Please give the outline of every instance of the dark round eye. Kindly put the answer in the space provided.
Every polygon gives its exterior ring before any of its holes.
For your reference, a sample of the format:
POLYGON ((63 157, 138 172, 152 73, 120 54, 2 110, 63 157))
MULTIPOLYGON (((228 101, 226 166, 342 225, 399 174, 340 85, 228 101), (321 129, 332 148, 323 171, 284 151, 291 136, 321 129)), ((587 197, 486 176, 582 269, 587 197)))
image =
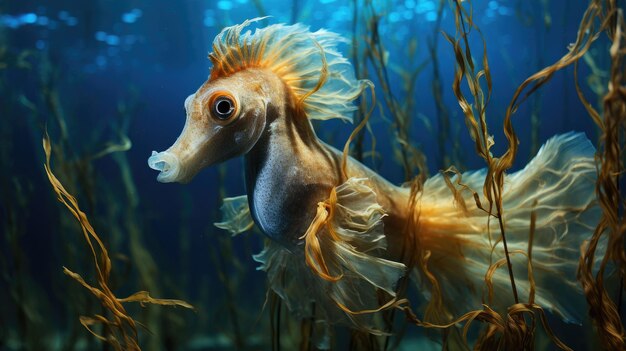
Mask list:
POLYGON ((235 116, 239 115, 240 109, 237 98, 230 92, 223 90, 215 92, 211 95, 206 103, 206 110, 210 116, 216 122, 221 125, 226 125, 236 120, 235 116))
POLYGON ((221 120, 226 120, 230 118, 234 114, 235 110, 235 104, 231 98, 223 96, 216 99, 213 104, 213 113, 215 117, 221 120))

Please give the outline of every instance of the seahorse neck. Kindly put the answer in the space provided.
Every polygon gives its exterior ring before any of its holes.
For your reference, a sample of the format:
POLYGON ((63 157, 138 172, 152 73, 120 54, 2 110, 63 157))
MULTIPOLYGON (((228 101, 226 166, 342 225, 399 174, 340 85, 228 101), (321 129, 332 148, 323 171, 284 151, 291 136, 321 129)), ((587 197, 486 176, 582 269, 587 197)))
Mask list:
POLYGON ((310 187, 321 183, 331 185, 334 181, 334 175, 329 173, 330 166, 326 166, 327 162, 323 161, 324 166, 317 167, 321 159, 328 158, 309 121, 303 113, 299 113, 293 104, 274 104, 270 102, 267 106, 267 121, 265 130, 259 140, 245 157, 245 173, 247 193, 251 212, 256 223, 265 234, 289 247, 298 244, 301 228, 300 218, 289 214, 291 204, 300 196, 316 196, 310 187))

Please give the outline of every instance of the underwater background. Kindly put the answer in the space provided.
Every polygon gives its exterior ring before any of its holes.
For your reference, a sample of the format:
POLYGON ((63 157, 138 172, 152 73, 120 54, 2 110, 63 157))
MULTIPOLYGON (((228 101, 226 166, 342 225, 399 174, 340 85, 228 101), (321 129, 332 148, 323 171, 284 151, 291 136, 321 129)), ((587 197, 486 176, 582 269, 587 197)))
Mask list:
MULTIPOLYGON (((152 297, 178 299, 193 305, 194 309, 129 302, 126 309, 137 321, 139 345, 146 350, 268 350, 280 343, 285 350, 299 348, 300 325, 283 310, 277 326, 269 316, 265 275, 250 256, 261 251, 264 238, 257 229, 234 237, 212 224, 220 221, 221 198, 245 194, 242 160, 238 158, 204 170, 189 184, 160 184, 146 162, 152 151, 165 149, 177 138, 185 122, 184 100, 208 78, 210 44, 222 28, 251 18, 267 16, 259 25, 300 22, 316 30, 323 27, 347 38, 342 50, 355 66, 357 77, 370 79, 376 86, 377 104, 370 119, 370 127, 353 144, 353 155, 397 185, 419 175, 431 176, 453 165, 461 171, 483 168, 486 163, 477 155, 452 86, 457 63, 453 47, 441 33, 456 37, 454 2, 430 0, 379 1, 309 0, 275 1, 230 0, 26 1, 0 0, 0 168, 0 350, 113 350, 81 325, 80 316, 108 315, 97 298, 63 271, 63 266, 81 275, 91 286, 96 284, 93 255, 73 215, 59 203, 44 170, 45 156, 41 141, 47 130, 52 144, 52 170, 70 193, 74 195, 107 249, 113 268, 108 284, 117 297, 126 297, 137 291, 149 291, 152 297)), ((527 77, 559 60, 574 42, 588 2, 561 0, 495 0, 471 2, 474 25, 478 26, 467 36, 477 65, 487 55, 493 84, 486 119, 495 143, 491 151, 499 156, 508 148, 502 128, 506 110, 516 89, 527 77)), ((579 98, 575 86, 573 65, 556 72, 550 81, 520 105, 512 119, 520 144, 513 170, 521 169, 551 135, 580 130, 596 145, 602 134, 579 98)), ((602 34, 578 63, 579 90, 599 110, 610 78, 609 39, 602 34)), ((405 324, 387 348, 400 350, 441 349, 439 332, 405 324)), ((600 344, 591 324, 571 325, 547 316, 556 335, 574 350, 597 349, 600 344)), ((341 149, 354 126, 340 121, 315 121, 318 137, 341 149)), ((348 349, 349 340, 347 328, 338 327, 333 348, 348 349)), ((81 320, 99 335, 106 335, 106 328, 81 320)), ((613 298, 621 291, 613 281, 607 289, 613 298)), ((537 349, 555 348, 547 341, 538 340, 537 349)))

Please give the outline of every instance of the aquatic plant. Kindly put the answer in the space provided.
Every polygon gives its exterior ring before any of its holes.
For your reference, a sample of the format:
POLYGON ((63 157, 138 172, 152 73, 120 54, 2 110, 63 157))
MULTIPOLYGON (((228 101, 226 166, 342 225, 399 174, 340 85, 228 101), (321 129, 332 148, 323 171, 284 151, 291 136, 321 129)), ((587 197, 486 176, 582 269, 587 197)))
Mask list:
MULTIPOLYGON (((213 312, 218 316, 223 316, 224 324, 216 326, 211 326, 229 338, 234 348, 238 350, 246 349, 255 346, 249 333, 254 330, 250 325, 258 323, 258 318, 250 310, 249 306, 251 302, 256 300, 245 290, 245 284, 250 278, 246 269, 246 265, 242 264, 240 255, 235 253, 236 247, 231 237, 220 236, 212 230, 213 234, 218 236, 208 249, 211 266, 217 274, 220 289, 224 295, 222 304, 213 312), (242 300, 246 301, 245 305, 242 300)), ((248 254, 243 257, 252 257, 252 250, 244 250, 248 254)), ((241 241, 248 238, 240 238, 241 241)), ((242 241, 236 244, 244 244, 242 241)))
MULTIPOLYGON (((114 212, 118 199, 105 205, 113 218, 110 232, 114 235, 120 231, 119 224, 125 226, 130 238, 129 244, 132 261, 138 269, 142 284, 155 294, 160 295, 159 289, 151 278, 157 270, 150 255, 142 245, 138 217, 133 214, 138 204, 138 199, 127 159, 123 152, 130 149, 131 143, 127 136, 130 116, 135 113, 132 100, 118 105, 120 121, 112 126, 119 142, 107 142, 96 151, 86 151, 83 155, 74 148, 70 131, 76 121, 72 118, 68 119, 57 87, 60 75, 59 68, 54 65, 46 54, 40 57, 40 78, 42 87, 40 99, 54 122, 48 127, 57 127, 60 135, 60 143, 44 142, 48 167, 51 153, 54 153, 59 168, 60 178, 50 172, 47 177, 51 183, 55 178, 61 188, 55 188, 60 199, 65 196, 64 205, 74 207, 74 212, 70 211, 77 219, 87 221, 81 224, 85 238, 89 240, 88 232, 96 242, 96 247, 104 250, 95 259, 100 288, 89 286, 81 276, 67 269, 63 272, 78 281, 103 302, 103 311, 93 317, 80 317, 81 324, 100 339, 108 342, 116 348, 129 348, 133 349, 139 345, 138 335, 132 318, 126 320, 118 315, 125 312, 124 308, 120 310, 122 302, 159 303, 159 299, 153 299, 144 291, 138 292, 125 300, 113 301, 112 289, 114 278, 108 252, 120 239, 113 236, 105 238, 111 246, 105 250, 103 242, 95 233, 85 214, 78 207, 77 200, 70 196, 70 192, 81 188, 81 193, 87 200, 89 212, 93 215, 98 207, 96 180, 93 169, 94 161, 113 154, 113 159, 120 167, 121 180, 130 210, 125 212, 126 218, 116 218, 114 212), (102 335, 96 333, 95 325, 103 325, 102 335), (112 309, 113 317, 107 316, 107 308, 112 309), (63 186, 59 178, 64 180, 63 186)), ((76 303, 67 305, 70 314, 80 313, 93 313, 92 301, 75 291, 70 285, 65 294, 75 296, 76 303)), ((157 332, 161 338, 159 311, 144 309, 144 316, 149 328, 157 332)), ((39 112, 37 105, 23 98, 22 101, 39 119, 46 114, 39 112)), ((78 332, 72 331, 66 341, 66 347, 71 347, 77 342, 78 332)), ((63 220, 61 233, 73 232, 75 224, 63 220)), ((64 249, 70 251, 75 240, 70 236, 58 242, 65 242, 64 249)), ((149 348, 157 348, 161 341, 151 338, 149 348)), ((72 254, 66 255, 79 261, 87 256, 72 254)), ((97 222, 102 220, 99 216, 95 216, 97 222)), ((89 242, 94 256, 93 244, 89 242)), ((119 253, 113 257, 121 257, 119 253)))
POLYGON ((435 102, 437 122, 438 122, 437 130, 438 134, 437 140, 439 163, 439 169, 445 169, 451 164, 455 164, 457 168, 462 169, 460 153, 460 145, 457 138, 453 138, 451 153, 446 150, 446 143, 449 143, 450 139, 451 126, 450 113, 449 109, 444 102, 443 95, 443 86, 437 54, 438 52, 438 46, 444 9, 446 4, 444 0, 440 0, 438 5, 436 22, 432 36, 428 42, 428 49, 431 60, 430 62, 433 67, 433 76, 431 86, 435 102))
MULTIPOLYGON (((417 172, 425 179, 429 174, 424 153, 413 145, 410 139, 409 134, 411 119, 415 117, 414 112, 415 108, 413 99, 409 99, 405 104, 401 104, 392 91, 389 74, 388 63, 379 30, 382 16, 377 14, 372 1, 365 1, 364 7, 366 12, 366 33, 365 42, 367 46, 363 53, 373 67, 388 112, 391 118, 395 132, 395 140, 398 145, 393 149, 404 170, 404 181, 410 181, 417 172)), ((415 86, 416 78, 426 66, 426 62, 417 65, 413 70, 404 72, 401 76, 404 82, 404 94, 412 97, 415 86)), ((412 42, 408 49, 409 58, 413 58, 416 52, 416 43, 412 42)))
POLYGON ((116 350, 140 350, 138 342, 137 323, 126 311, 122 303, 137 302, 141 304, 150 304, 176 306, 193 309, 191 305, 181 300, 152 298, 147 291, 139 291, 125 298, 117 298, 109 286, 109 279, 111 274, 112 266, 108 251, 86 216, 80 209, 75 197, 70 194, 52 172, 50 161, 52 147, 47 133, 43 140, 43 146, 46 158, 45 168, 49 181, 57 195, 57 199, 65 206, 76 219, 81 227, 83 236, 91 251, 97 275, 98 287, 94 287, 85 281, 82 276, 63 266, 63 272, 79 283, 101 301, 103 307, 111 316, 97 314, 92 317, 80 316, 80 323, 92 334, 97 338, 109 344, 116 350), (100 334, 92 328, 97 325, 103 325, 104 333, 100 334))
MULTIPOLYGON (((31 270, 24 247, 24 241, 30 238, 27 228, 27 220, 29 212, 29 204, 32 200, 33 192, 32 185, 13 175, 5 175, 0 177, 0 189, 2 204, 1 216, 2 220, 2 244, 0 248, 0 298, 5 301, 0 318, 0 349, 7 342, 12 332, 16 332, 16 337, 22 347, 30 349, 44 348, 45 339, 49 336, 43 311, 47 311, 49 307, 39 292, 41 288, 31 277, 31 270), (14 326, 16 330, 11 330, 8 326, 14 326)), ((6 142, 13 139, 3 131, 2 138, 4 144, 0 153, 0 160, 5 164, 10 164, 9 159, 12 154, 11 143, 6 142)), ((12 130, 5 124, 1 130, 6 131, 12 130)))
MULTIPOLYGON (((535 286, 532 271, 532 248, 536 214, 532 211, 528 250, 528 277, 531 289, 528 303, 520 303, 515 285, 515 280, 509 257, 513 252, 506 251, 506 238, 502 221, 502 175, 511 165, 516 154, 518 141, 511 123, 511 117, 522 102, 543 85, 548 82, 555 72, 577 62, 584 54, 602 31, 606 31, 613 43, 611 50, 613 73, 610 87, 623 87, 623 77, 615 73, 622 69, 624 52, 619 50, 624 39, 622 35, 623 21, 613 2, 602 3, 596 0, 590 4, 581 22, 577 39, 566 55, 557 62, 535 74, 522 83, 516 91, 506 113, 504 129, 510 146, 501 158, 493 158, 489 150, 492 143, 486 128, 485 110, 490 94, 483 95, 479 79, 484 76, 489 93, 491 89, 491 81, 485 52, 483 56, 483 70, 474 75, 474 66, 466 37, 465 22, 469 28, 475 27, 470 16, 456 1, 457 30, 466 44, 461 48, 460 39, 455 40, 447 36, 454 47, 458 66, 454 87, 455 94, 465 114, 468 128, 476 145, 477 152, 488 162, 488 172, 483 191, 489 202, 488 213, 492 214, 492 206, 496 207, 495 218, 499 221, 506 257, 494 263, 484 277, 491 301, 493 272, 503 265, 508 266, 515 305, 510 306, 506 317, 502 317, 487 305, 482 311, 469 312, 447 325, 436 325, 420 321, 408 307, 403 307, 409 319, 424 327, 447 328, 461 322, 466 322, 463 332, 465 339, 472 321, 477 320, 488 323, 488 328, 480 336, 474 347, 478 349, 488 349, 533 348, 536 312, 541 317, 541 321, 548 335, 560 349, 570 349, 551 332, 542 308, 534 302, 535 286), (458 87, 464 75, 474 98, 474 104, 469 104, 458 87), (594 26, 596 22, 602 23, 599 27, 594 26), (532 322, 529 328, 527 317, 532 322)), ((605 134, 602 140, 611 145, 600 161, 601 166, 598 176, 598 194, 604 213, 589 245, 583 245, 579 273, 590 307, 592 317, 598 322, 601 339, 608 349, 621 349, 623 345, 623 328, 615 306, 604 289, 603 273, 610 257, 622 268, 624 260, 623 234, 625 229, 619 227, 617 214, 621 195, 615 185, 620 182, 613 177, 619 173, 621 149, 618 133, 607 135, 598 113, 583 98, 581 92, 577 89, 591 116, 605 134), (600 236, 610 227, 609 249, 603 259, 596 280, 591 276, 595 262, 594 255, 600 236), (609 170, 610 175, 603 174, 603 170, 609 170)), ((617 88, 605 96, 605 120, 614 123, 612 130, 617 132, 623 125, 625 95, 617 88)), ((474 192, 478 207, 482 209, 478 195, 474 192)), ((459 178, 457 185, 465 187, 459 178)), ((452 191, 457 191, 448 179, 452 191)))
MULTIPOLYGON (((11 171, 0 174, 0 234, 0 299, 5 302, 0 310, 0 348, 11 347, 16 344, 25 349, 43 349, 52 332, 45 317, 50 312, 50 303, 43 295, 43 285, 33 277, 33 266, 29 259, 28 242, 34 240, 35 234, 30 231, 31 216, 34 215, 32 206, 35 190, 33 181, 11 171)), ((6 31, 0 28, 0 91, 3 97, 3 102, 0 106, 0 114, 5 117, 0 119, 0 164, 11 170, 18 165, 14 157, 20 148, 16 144, 20 137, 14 134, 16 123, 9 117, 12 109, 20 100, 19 92, 12 90, 11 73, 16 72, 28 74, 32 71, 32 50, 15 50, 8 45, 6 31)), ((23 124, 28 125, 29 120, 25 119, 23 124)))
MULTIPOLYGON (((541 11, 535 15, 529 14, 523 14, 521 7, 527 3, 520 1, 516 7, 516 13, 521 22, 528 26, 535 26, 535 36, 534 40, 537 54, 546 50, 546 42, 545 38, 549 32, 552 25, 552 18, 547 0, 541 0, 540 5, 541 11), (544 25, 538 27, 538 22, 544 25)), ((539 134, 541 126, 541 121, 540 117, 541 113, 542 101, 541 91, 537 91, 531 99, 530 106, 530 149, 529 158, 535 155, 539 149, 540 145, 539 134)), ((535 70, 541 70, 545 65, 543 55, 536 55, 534 59, 535 70)))
MULTIPOLYGON (((77 227, 74 218, 56 210, 52 197, 33 197, 48 181, 38 160, 44 158, 40 150, 42 129, 44 125, 57 137, 50 150, 55 167, 54 174, 69 194, 74 194, 94 228, 107 227, 106 233, 99 233, 114 266, 108 282, 110 290, 124 289, 147 290, 154 296, 162 295, 159 290, 168 278, 166 272, 155 265, 155 261, 145 247, 144 219, 137 210, 138 197, 127 153, 119 152, 129 150, 128 126, 130 114, 136 115, 138 111, 119 106, 120 123, 109 123, 116 118, 106 112, 91 110, 89 114, 79 113, 86 101, 73 92, 88 76, 80 65, 65 69, 65 55, 58 50, 62 45, 41 48, 40 42, 21 41, 17 39, 27 28, 16 34, 6 27, 7 20, 16 17, 53 18, 38 14, 8 16, 3 5, 0 24, 0 89, 3 94, 1 132, 3 136, 0 165, 11 170, 0 175, 0 196, 3 200, 0 206, 0 283, 2 300, 6 302, 0 309, 0 348, 41 350, 54 348, 69 350, 79 346, 95 350, 101 343, 86 333, 76 317, 80 314, 89 316, 98 315, 114 318, 73 279, 66 279, 60 268, 59 260, 67 267, 85 267, 85 272, 89 272, 91 256, 87 243, 76 234, 77 227), (110 164, 120 166, 120 177, 102 177, 100 172, 110 164), (55 235, 41 237, 41 232, 49 232, 55 235), (45 253, 40 256, 39 247, 45 247, 45 253), (36 213, 39 220, 31 220, 36 213)), ((148 325, 149 334, 139 331, 139 344, 148 349, 157 349, 167 344, 168 332, 175 332, 168 315, 159 308, 143 308, 139 314, 125 306, 134 319, 148 325)), ((87 22, 83 34, 87 47, 93 40, 93 34, 87 22)), ((91 325, 91 329, 106 338, 111 333, 104 327, 91 325)), ((98 289, 103 289, 90 281, 90 275, 79 270, 85 281, 98 289)), ((104 342, 102 349, 113 348, 104 342)), ((87 55, 94 53, 83 46, 87 55)), ((38 9, 46 12, 45 5, 38 9)), ((133 96, 132 91, 123 96, 133 96)))
MULTIPOLYGON (((620 189, 620 180, 624 167, 624 130, 626 126, 626 79, 625 73, 626 39, 626 26, 624 22, 623 10, 618 7, 616 1, 594 1, 589 7, 587 20, 581 23, 579 37, 571 51, 573 51, 585 44, 590 45, 602 32, 606 33, 611 44, 609 52, 611 61, 608 90, 603 99, 602 115, 586 100, 577 84, 577 91, 590 116, 601 131, 597 160, 598 174, 596 191, 602 211, 602 216, 587 245, 582 246, 579 270, 579 278, 583 286, 589 307, 589 312, 596 324, 603 347, 610 349, 621 349, 625 348, 624 337, 625 333, 621 313, 623 283, 626 272, 626 254, 624 246, 624 235, 626 231, 626 221, 623 215, 625 200, 623 193, 620 189), (611 263, 615 265, 620 281, 617 302, 610 296, 606 289, 605 274, 607 268, 611 263), (602 236, 608 236, 607 250, 598 268, 595 259, 602 236)), ((579 49, 582 53, 586 50, 579 49)))
MULTIPOLYGON (((155 278, 159 269, 154 259, 143 243, 143 230, 138 209, 139 201, 138 193, 134 183, 129 162, 126 153, 117 151, 127 151, 130 147, 130 141, 127 136, 130 120, 132 116, 136 114, 137 104, 136 92, 133 100, 118 103, 118 113, 121 119, 117 128, 117 133, 123 142, 119 148, 112 144, 98 155, 110 154, 119 167, 123 188, 128 206, 125 210, 126 215, 123 227, 129 238, 130 258, 138 273, 139 286, 150 291, 157 296, 162 294, 160 285, 155 278)), ((143 309, 142 313, 146 326, 156 337, 149 338, 145 343, 148 349, 157 349, 162 343, 161 337, 167 337, 162 331, 162 325, 164 318, 160 309, 143 309)))

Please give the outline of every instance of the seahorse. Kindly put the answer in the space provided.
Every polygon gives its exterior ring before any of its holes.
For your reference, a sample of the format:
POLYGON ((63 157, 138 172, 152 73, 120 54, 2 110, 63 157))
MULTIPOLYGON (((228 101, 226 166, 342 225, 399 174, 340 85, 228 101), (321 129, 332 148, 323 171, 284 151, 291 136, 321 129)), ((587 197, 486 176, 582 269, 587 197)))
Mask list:
MULTIPOLYGON (((246 29, 257 20, 249 20, 222 30, 215 38, 209 58, 212 64, 209 79, 185 101, 186 119, 182 133, 171 147, 161 153, 154 152, 148 161, 150 167, 159 171, 159 182, 188 182, 202 169, 237 156, 244 156, 246 195, 224 200, 224 220, 216 225, 237 234, 255 225, 268 239, 264 250, 254 258, 268 274, 269 287, 280 296, 293 314, 301 318, 313 318, 328 325, 343 324, 371 333, 382 333, 378 313, 392 306, 400 293, 398 283, 402 278, 412 279, 423 293, 423 302, 431 307, 431 320, 450 321, 455 314, 481 307, 488 298, 492 307, 512 305, 509 273, 499 268, 492 277, 493 295, 484 293, 485 277, 491 264, 504 256, 502 243, 497 240, 499 228, 476 200, 486 201, 480 191, 485 179, 485 169, 447 177, 440 174, 426 180, 422 187, 396 186, 360 162, 319 139, 310 121, 336 119, 351 122, 356 109, 354 102, 371 83, 356 79, 351 64, 338 49, 344 38, 323 29, 313 32, 303 25, 274 24, 251 31, 246 29)), ((594 147, 582 133, 569 133, 551 138, 524 168, 506 176, 503 192, 504 224, 520 299, 528 299, 529 287, 526 256, 532 216, 535 229, 532 266, 537 287, 535 302, 569 322, 581 322, 585 303, 575 278, 579 248, 600 216, 594 191, 595 178, 594 147)))

